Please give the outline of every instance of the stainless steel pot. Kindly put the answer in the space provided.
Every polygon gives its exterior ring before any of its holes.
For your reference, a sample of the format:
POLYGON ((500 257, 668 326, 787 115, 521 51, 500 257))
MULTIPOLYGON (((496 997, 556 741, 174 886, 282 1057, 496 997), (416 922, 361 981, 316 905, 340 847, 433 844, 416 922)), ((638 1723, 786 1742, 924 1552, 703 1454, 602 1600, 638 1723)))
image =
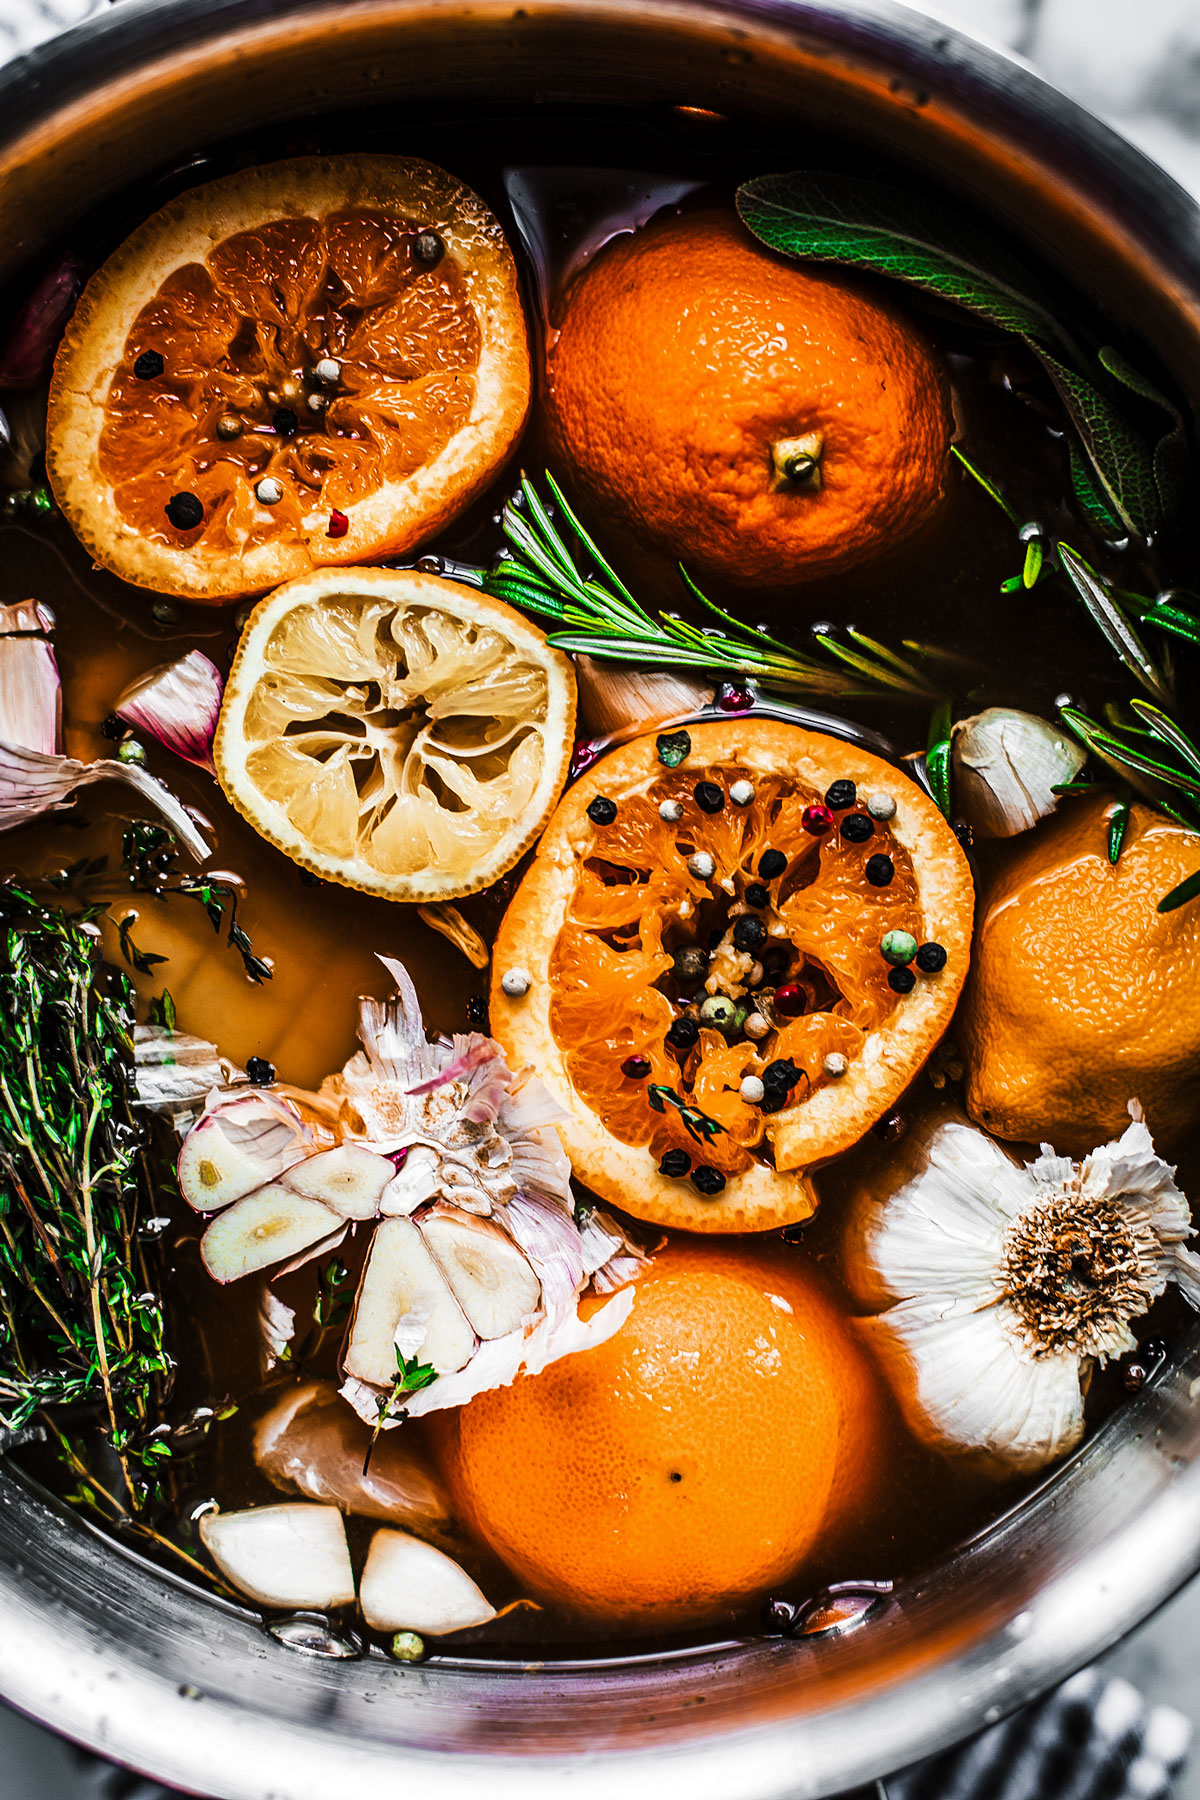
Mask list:
MULTIPOLYGON (((902 1590, 880 1615, 849 1634, 586 1666, 425 1666, 311 1659, 282 1648, 235 1608, 211 1601, 113 1546, 0 1465, 0 1692, 59 1731, 181 1787, 225 1800, 458 1799, 552 1796, 566 1783, 577 1800, 675 1790, 693 1800, 771 1800, 836 1792, 906 1764, 998 1718, 1114 1642, 1200 1567, 1200 1325, 1164 1370, 1027 1506, 902 1590)), ((824 127, 848 131, 990 210, 1146 334, 1188 392, 1200 392, 1200 212, 1165 175, 1028 70, 886 0, 246 0, 133 0, 0 73, 0 279, 131 178, 227 131, 339 106, 430 97, 684 104, 792 126, 798 160, 812 160, 824 127)))

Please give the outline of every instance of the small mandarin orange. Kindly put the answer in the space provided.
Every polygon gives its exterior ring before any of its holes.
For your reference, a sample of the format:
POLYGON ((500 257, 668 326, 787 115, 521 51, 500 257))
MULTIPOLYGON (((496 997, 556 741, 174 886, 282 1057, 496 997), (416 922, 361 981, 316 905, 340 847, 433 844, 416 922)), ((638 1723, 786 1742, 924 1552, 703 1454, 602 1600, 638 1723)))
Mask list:
POLYGON ((637 1279, 631 1317, 609 1341, 477 1398, 455 1414, 437 1417, 444 1469, 462 1514, 531 1592, 566 1603, 589 1617, 658 1626, 711 1616, 791 1575, 860 1502, 869 1483, 873 1448, 863 1444, 863 1420, 875 1417, 873 1379, 855 1343, 798 1251, 751 1254, 729 1241, 677 1239, 637 1279))
POLYGON ((564 471, 571 471, 597 522, 636 533, 703 575, 747 586, 778 586, 855 567, 910 536, 935 510, 943 490, 951 430, 948 385, 939 362, 914 324, 855 281, 795 266, 760 246, 732 214, 701 212, 666 218, 616 242, 578 277, 565 296, 548 362, 547 407, 552 443, 564 471))

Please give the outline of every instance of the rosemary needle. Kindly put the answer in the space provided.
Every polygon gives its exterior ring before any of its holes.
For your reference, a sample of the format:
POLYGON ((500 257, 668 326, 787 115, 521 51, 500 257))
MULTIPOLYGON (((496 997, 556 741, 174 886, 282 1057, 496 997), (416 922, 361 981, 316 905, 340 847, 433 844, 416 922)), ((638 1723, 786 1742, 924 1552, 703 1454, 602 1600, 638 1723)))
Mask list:
POLYGON ((917 644, 905 643, 906 657, 852 627, 814 629, 812 653, 806 655, 768 633, 747 626, 703 594, 685 570, 681 571, 688 593, 714 624, 703 628, 674 614, 649 612, 630 592, 576 516, 555 479, 547 472, 544 478, 551 500, 546 501, 523 472, 518 490, 506 506, 501 521, 510 552, 480 579, 482 588, 496 598, 553 619, 560 628, 549 635, 549 643, 564 650, 618 662, 685 667, 751 677, 767 688, 856 698, 880 695, 929 702, 942 697, 942 684, 925 664, 947 660, 917 644))

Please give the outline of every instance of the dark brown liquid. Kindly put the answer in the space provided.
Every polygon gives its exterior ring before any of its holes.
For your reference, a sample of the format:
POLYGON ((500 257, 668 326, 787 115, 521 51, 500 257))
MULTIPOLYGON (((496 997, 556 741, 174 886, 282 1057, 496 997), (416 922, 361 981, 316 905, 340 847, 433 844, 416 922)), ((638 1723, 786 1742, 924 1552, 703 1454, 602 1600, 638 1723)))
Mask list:
MULTIPOLYGON (((409 909, 327 885, 314 885, 231 811, 210 779, 152 748, 150 765, 215 825, 218 863, 247 885, 240 920, 275 974, 255 987, 194 902, 130 894, 119 880, 119 790, 90 789, 76 817, 8 835, 2 857, 12 868, 49 873, 101 848, 112 858, 112 914, 134 913, 133 942, 169 959, 135 982, 144 998, 169 987, 183 1030, 214 1039, 237 1062, 264 1056, 286 1082, 314 1087, 354 1051, 358 994, 391 991, 376 951, 404 959, 417 979, 428 1026, 446 1032, 465 1028, 467 1000, 483 992, 484 979, 409 909)), ((221 147, 207 164, 129 194, 111 208, 88 251, 99 261, 129 228, 180 188, 241 163, 307 150, 382 149, 438 160, 478 188, 498 212, 522 261, 533 321, 544 322, 547 298, 579 259, 665 202, 728 201, 739 178, 795 163, 795 151, 738 124, 675 110, 650 117, 481 113, 331 122, 303 141, 221 147)), ((1006 596, 1000 582, 1020 569, 1021 551, 1010 523, 970 478, 954 473, 943 511, 913 544, 850 578, 770 595, 712 591, 738 614, 795 640, 817 619, 855 624, 889 642, 923 639, 974 659, 955 697, 959 716, 998 702, 1053 716, 1054 697, 1066 689, 1095 712, 1125 691, 1120 671, 1061 580, 1006 596)), ((56 610, 68 753, 89 760, 109 751, 101 725, 133 676, 197 646, 226 668, 237 637, 238 608, 155 607, 154 598, 96 570, 58 519, 41 528, 9 525, 2 533, 0 602, 35 596, 56 610)), ((238 1409, 176 1462, 173 1530, 194 1549, 193 1511, 212 1496, 226 1509, 279 1497, 253 1465, 252 1425, 281 1388, 260 1386, 256 1280, 220 1290, 201 1270, 197 1250, 201 1222, 176 1202, 168 1242, 173 1343, 181 1367, 170 1411, 179 1420, 197 1406, 229 1401, 238 1409)), ((1015 508, 1115 566, 1124 559, 1090 541, 1071 508, 1060 422, 1034 366, 1001 340, 942 317, 926 323, 950 362, 965 450, 1001 485, 1015 508)), ((831 1580, 898 1578, 925 1566, 1018 1501, 1030 1484, 987 1482, 924 1450, 890 1409, 886 1503, 816 1555, 787 1590, 799 1598, 831 1580)), ((555 1608, 514 1615, 458 1643, 460 1654, 517 1657, 643 1653, 655 1640, 607 1644, 603 1635, 555 1608)), ((486 563, 501 544, 493 516, 514 479, 509 469, 488 496, 426 552, 486 563)), ((837 1189, 853 1167, 855 1152, 824 1179, 826 1205, 791 1253, 816 1265, 836 1297, 837 1189)), ((890 736, 901 754, 922 744, 927 719, 914 708, 862 700, 835 709, 845 718, 890 736)), ((683 599, 674 571, 610 546, 623 576, 648 602, 678 607, 683 599)), ((754 1628, 760 1595, 709 1626, 706 1640, 754 1628)), ((498 1605, 516 1594, 513 1581, 479 1548, 478 1573, 498 1605)), ((502 912, 503 895, 464 902, 466 915, 488 937, 502 912)), ((1120 1374, 1094 1382, 1088 1409, 1096 1417, 1121 1401, 1120 1374)), ((286 1297, 303 1318, 312 1304, 312 1269, 291 1278, 286 1297)), ((1170 1333, 1174 1306, 1162 1302, 1144 1323, 1146 1338, 1170 1333)), ((1125 583, 1154 591, 1159 571, 1147 565, 1121 568, 1125 583)), ((519 452, 526 469, 543 466, 536 422, 519 452)), ((333 1375, 336 1344, 329 1342, 311 1372, 333 1375)), ((856 166, 854 152, 828 146, 825 162, 856 166)), ((108 956, 120 962, 116 930, 108 929, 108 956)), ((1083 303, 1064 296, 1065 312, 1083 315, 1083 303)), ((919 1083, 910 1105, 926 1103, 930 1090, 919 1083)))

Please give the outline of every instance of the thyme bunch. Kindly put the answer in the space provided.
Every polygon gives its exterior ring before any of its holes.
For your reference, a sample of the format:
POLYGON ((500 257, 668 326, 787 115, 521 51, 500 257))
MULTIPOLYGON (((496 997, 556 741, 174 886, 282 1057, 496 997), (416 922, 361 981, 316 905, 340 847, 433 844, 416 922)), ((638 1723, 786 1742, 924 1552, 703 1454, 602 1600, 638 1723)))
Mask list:
POLYGON ((156 1495, 159 1470, 172 1451, 158 1427, 173 1367, 164 1345, 164 1308, 153 1282, 141 1226, 151 1209, 144 1129, 132 1111, 134 995, 125 977, 101 970, 96 908, 76 915, 40 905, 23 889, 9 884, 0 890, 3 947, 0 971, 0 1425, 19 1432, 40 1410, 98 1405, 134 1512, 156 1495))

